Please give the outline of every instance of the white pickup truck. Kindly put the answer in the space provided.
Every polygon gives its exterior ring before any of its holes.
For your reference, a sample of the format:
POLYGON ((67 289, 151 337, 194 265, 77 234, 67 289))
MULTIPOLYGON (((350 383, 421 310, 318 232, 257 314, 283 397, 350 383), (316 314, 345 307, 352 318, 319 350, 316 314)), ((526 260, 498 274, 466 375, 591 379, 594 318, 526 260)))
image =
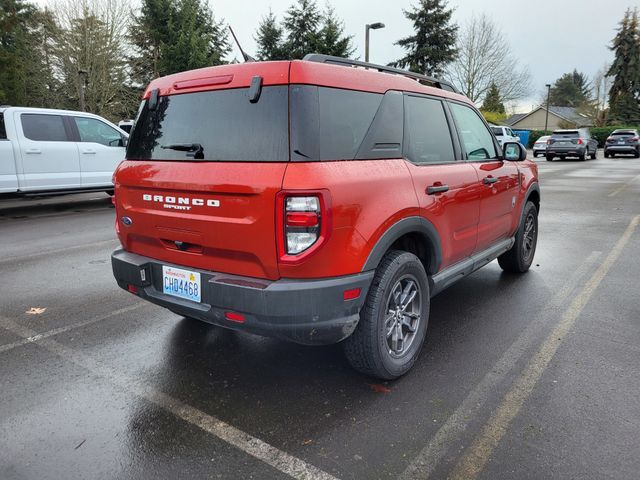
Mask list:
POLYGON ((2 107, 0 111, 0 193, 45 194, 103 190, 112 193, 112 174, 119 163, 124 157, 128 134, 101 117, 84 112, 22 107, 2 107))

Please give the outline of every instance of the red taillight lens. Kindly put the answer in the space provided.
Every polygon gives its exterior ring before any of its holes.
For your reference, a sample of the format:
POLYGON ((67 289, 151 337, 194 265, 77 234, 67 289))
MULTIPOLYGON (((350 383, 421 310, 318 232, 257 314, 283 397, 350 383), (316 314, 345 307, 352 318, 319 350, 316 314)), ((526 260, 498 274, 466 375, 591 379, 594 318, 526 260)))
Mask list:
POLYGON ((138 294, 138 290, 137 286, 136 286, 132 284, 128 284, 127 287, 127 289, 129 292, 137 295, 138 294))
POLYGON ((244 323, 245 321, 245 317, 243 314, 235 312, 225 312, 225 318, 228 320, 239 323, 244 323))
POLYGON ((345 290, 343 293, 343 299, 346 301, 355 299, 359 297, 361 293, 361 289, 359 288, 355 288, 353 289, 345 290))
POLYGON ((583 144, 583 140, 579 138, 578 138, 576 142, 578 145, 582 145, 583 144))
POLYGON ((640 137, 634 137, 628 140, 632 142, 636 142, 640 141, 640 137))
POLYGON ((285 226, 290 227, 316 227, 319 223, 319 218, 317 212, 287 212, 286 215, 285 226))

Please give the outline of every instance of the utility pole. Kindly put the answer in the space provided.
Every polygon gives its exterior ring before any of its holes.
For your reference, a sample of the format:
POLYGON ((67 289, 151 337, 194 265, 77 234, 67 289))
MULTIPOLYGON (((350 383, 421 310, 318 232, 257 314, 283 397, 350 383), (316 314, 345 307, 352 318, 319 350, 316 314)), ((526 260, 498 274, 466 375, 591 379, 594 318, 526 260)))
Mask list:
POLYGON ((550 97, 550 92, 551 84, 547 84, 544 86, 546 86, 548 90, 547 95, 546 109, 545 126, 545 133, 548 129, 548 119, 549 115, 550 97))
POLYGON ((375 22, 377 23, 370 24, 366 24, 365 29, 365 62, 369 62, 369 48, 370 38, 369 31, 372 29, 380 29, 385 27, 385 24, 380 22, 375 22))
POLYGON ((87 70, 82 69, 78 69, 78 77, 80 85, 79 92, 79 106, 81 111, 86 111, 85 94, 85 90, 87 82, 87 74, 88 74, 87 70))

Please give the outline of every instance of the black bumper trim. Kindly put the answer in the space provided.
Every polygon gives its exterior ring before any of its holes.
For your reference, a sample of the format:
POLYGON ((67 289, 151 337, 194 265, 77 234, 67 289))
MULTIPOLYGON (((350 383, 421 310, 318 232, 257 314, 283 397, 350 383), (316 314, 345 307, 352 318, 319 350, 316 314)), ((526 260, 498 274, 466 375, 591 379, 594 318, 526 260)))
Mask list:
POLYGON ((284 279, 273 281, 237 276, 170 264, 117 249, 112 255, 112 266, 114 275, 120 287, 126 290, 130 284, 136 286, 140 297, 167 308, 176 313, 228 328, 289 340, 300 344, 317 345, 337 343, 350 335, 354 331, 374 274, 370 271, 348 276, 310 280, 284 279), (172 266, 199 272, 201 276, 202 290, 202 304, 164 294, 161 286, 163 265, 172 266), (344 290, 360 288, 362 294, 356 299, 345 301, 343 297, 344 290), (225 313, 231 311, 245 315, 244 324, 225 319, 225 313))

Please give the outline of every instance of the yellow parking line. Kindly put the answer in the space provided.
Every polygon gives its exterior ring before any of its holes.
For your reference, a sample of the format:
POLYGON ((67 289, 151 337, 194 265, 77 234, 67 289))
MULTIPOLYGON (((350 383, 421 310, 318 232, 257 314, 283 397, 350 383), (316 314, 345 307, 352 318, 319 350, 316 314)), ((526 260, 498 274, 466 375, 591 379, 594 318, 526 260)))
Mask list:
POLYGON ((622 236, 602 263, 584 287, 565 311, 559 323, 545 340, 538 351, 528 364, 524 371, 503 399, 499 406, 455 467, 449 477, 450 480, 471 480, 476 478, 482 471, 493 451, 505 434, 511 422, 519 412, 524 403, 530 395, 567 334, 571 330, 580 314, 606 275, 619 257, 640 223, 640 215, 636 215, 632 220, 622 236))

